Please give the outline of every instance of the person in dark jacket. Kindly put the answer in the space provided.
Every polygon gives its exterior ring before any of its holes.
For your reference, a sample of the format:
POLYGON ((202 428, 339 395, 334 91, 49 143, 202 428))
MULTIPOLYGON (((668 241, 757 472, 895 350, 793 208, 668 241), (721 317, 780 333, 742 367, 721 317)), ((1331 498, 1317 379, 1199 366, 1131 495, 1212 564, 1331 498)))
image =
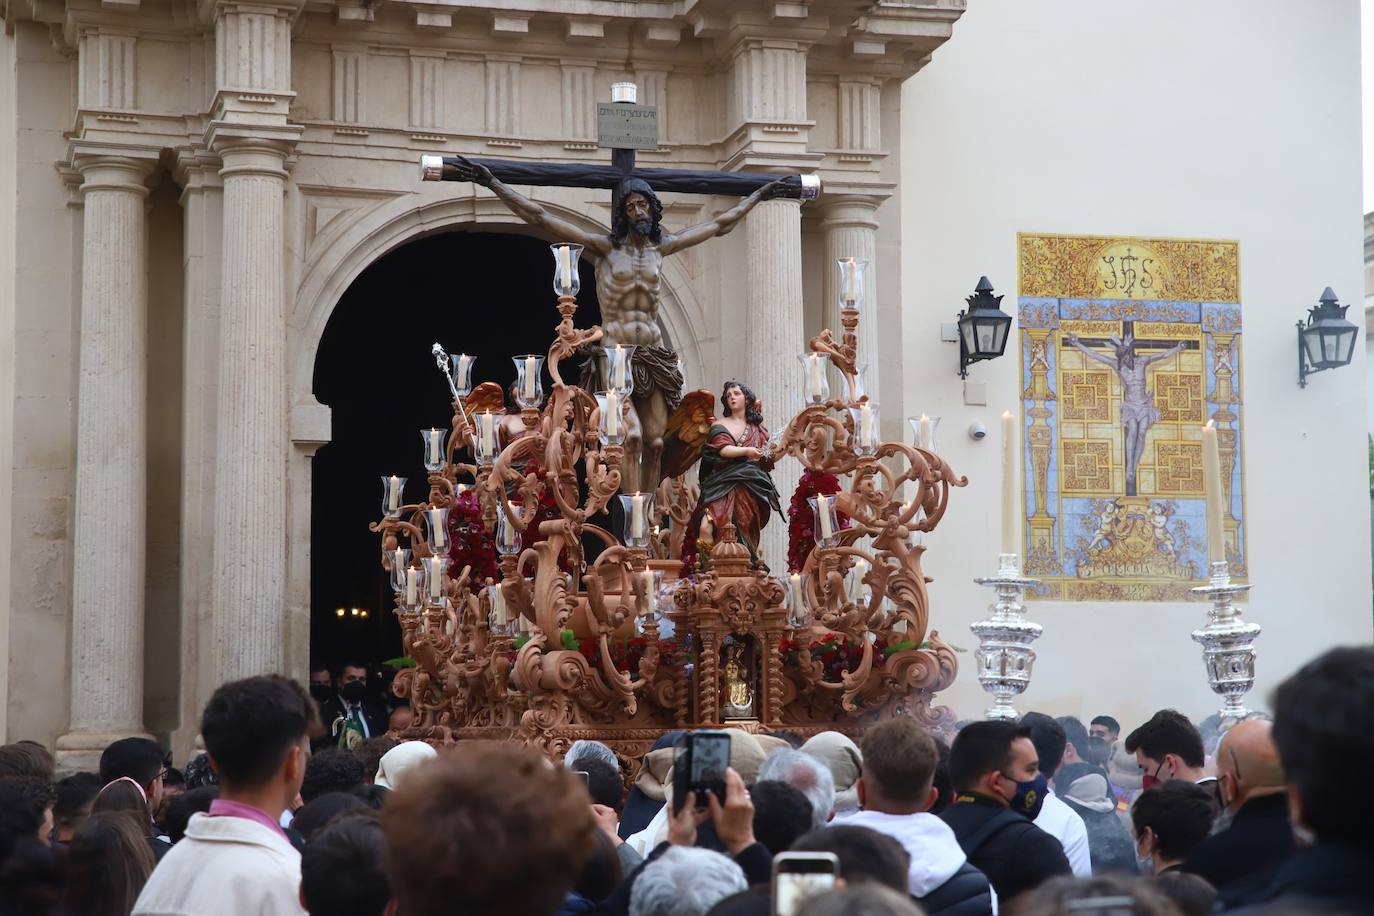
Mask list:
POLYGON ((1222 738, 1217 755, 1219 800, 1231 817, 1229 826, 1204 840, 1188 857, 1181 869, 1206 879, 1216 890, 1224 906, 1233 907, 1249 901, 1272 878, 1274 869, 1289 859, 1296 849, 1284 786, 1285 777, 1269 721, 1247 720, 1234 725, 1222 738))
POLYGON ((1042 806, 1047 779, 1039 770, 1037 753, 1025 727, 1006 721, 973 722, 958 733, 951 749, 949 769, 956 796, 953 804, 940 815, 954 832, 970 863, 988 876, 1003 908, 1018 895, 1057 875, 1072 875, 1071 867, 1058 840, 1036 827, 1033 821, 1042 806))
POLYGON ((368 667, 361 661, 347 661, 339 668, 335 683, 337 694, 318 702, 321 722, 324 727, 324 734, 312 740, 312 748, 317 751, 327 747, 337 747, 350 750, 367 739, 384 735, 388 728, 388 713, 385 704, 373 700, 368 688, 368 667))
POLYGON ((936 816, 926 813, 939 796, 932 784, 940 753, 933 737, 910 718, 895 718, 869 728, 862 741, 862 771, 856 787, 861 810, 835 823, 871 828, 898 841, 910 856, 906 889, 928 914, 991 914, 993 909, 989 880, 971 864, 950 826, 936 816))
POLYGON ((1139 873, 1131 836, 1116 809, 1116 801, 1110 790, 1108 781, 1101 769, 1090 762, 1064 764, 1056 775, 1056 795, 1082 818, 1087 831, 1092 871, 1094 875, 1112 872, 1133 875, 1139 873))
POLYGON ((1314 846, 1299 849, 1281 866, 1255 906, 1232 911, 1237 914, 1322 913, 1371 913, 1374 909, 1371 877, 1374 873, 1374 797, 1351 776, 1374 756, 1374 645, 1333 649, 1318 657, 1281 684, 1275 693, 1273 735, 1285 774, 1291 818, 1295 832, 1314 838, 1314 846))

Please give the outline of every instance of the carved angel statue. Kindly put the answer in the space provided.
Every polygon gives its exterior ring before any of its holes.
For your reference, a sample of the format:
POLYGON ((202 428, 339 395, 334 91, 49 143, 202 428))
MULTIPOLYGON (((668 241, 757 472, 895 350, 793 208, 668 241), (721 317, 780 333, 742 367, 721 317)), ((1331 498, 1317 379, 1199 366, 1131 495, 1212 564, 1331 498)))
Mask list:
POLYGON ((758 399, 748 386, 733 380, 724 384, 721 396, 724 417, 714 417, 714 397, 705 389, 689 393, 667 422, 663 468, 667 477, 683 473, 700 457, 699 478, 700 496, 687 528, 689 543, 683 547, 684 568, 691 568, 696 550, 690 539, 693 532, 699 532, 701 544, 714 544, 715 533, 727 524, 733 524, 739 541, 747 547, 754 562, 761 562, 758 552, 760 533, 769 520, 770 510, 782 514, 778 493, 768 473, 774 463, 758 399))

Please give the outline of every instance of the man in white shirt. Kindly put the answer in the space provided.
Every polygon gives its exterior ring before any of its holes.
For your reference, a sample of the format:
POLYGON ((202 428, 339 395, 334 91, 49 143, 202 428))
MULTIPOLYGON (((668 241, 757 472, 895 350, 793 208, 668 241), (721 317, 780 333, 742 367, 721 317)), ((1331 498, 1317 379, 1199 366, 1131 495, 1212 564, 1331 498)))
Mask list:
MULTIPOLYGON (((1056 796, 1051 788, 1047 793, 1042 807, 1034 822, 1037 827, 1058 839, 1076 877, 1090 877, 1092 873, 1091 859, 1087 829, 1082 817, 1056 796)), ((1063 763, 1067 741, 1065 729, 1052 718, 1040 713, 1031 712, 1022 717, 1021 724, 1031 730, 1030 737, 1039 758, 1041 770, 1052 779, 1063 763)))
POLYGON ((132 910, 134 916, 237 916, 250 913, 260 916, 304 916, 299 900, 300 856, 277 823, 300 789, 309 753, 308 733, 319 728, 315 704, 301 686, 281 676, 251 677, 221 686, 206 705, 200 727, 207 753, 219 779, 220 793, 207 814, 193 815, 183 838, 158 864, 132 910))

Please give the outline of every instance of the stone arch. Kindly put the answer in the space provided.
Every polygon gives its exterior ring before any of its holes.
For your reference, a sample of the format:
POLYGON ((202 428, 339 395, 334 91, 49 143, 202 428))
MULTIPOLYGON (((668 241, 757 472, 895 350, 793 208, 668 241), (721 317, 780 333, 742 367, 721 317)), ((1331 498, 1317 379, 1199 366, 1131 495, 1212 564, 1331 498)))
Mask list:
MULTIPOLYGON (((542 237, 492 198, 430 197, 418 202, 414 193, 375 203, 308 258, 290 319, 289 360, 289 389, 293 404, 315 406, 313 374, 320 341, 335 307, 354 280, 376 259, 416 238, 457 228, 523 232, 542 237)), ((678 350, 690 379, 703 379, 705 362, 699 341, 707 336, 703 312, 686 273, 673 259, 665 262, 659 323, 668 343, 678 350)), ((541 200, 541 204, 589 231, 608 231, 608 227, 579 212, 541 200)), ((550 297, 549 324, 551 333, 557 318, 550 297)))

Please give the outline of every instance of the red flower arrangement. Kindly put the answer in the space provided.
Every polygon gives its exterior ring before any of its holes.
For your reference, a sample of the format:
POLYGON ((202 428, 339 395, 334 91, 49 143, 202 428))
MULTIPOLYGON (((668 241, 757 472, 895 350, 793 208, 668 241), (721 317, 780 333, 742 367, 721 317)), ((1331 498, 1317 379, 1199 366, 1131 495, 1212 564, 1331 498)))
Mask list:
POLYGON ((482 520, 482 510, 475 490, 470 488, 456 495, 448 516, 449 556, 451 575, 456 577, 466 565, 471 567, 471 580, 476 586, 489 580, 501 581, 493 538, 486 530, 482 520))
MULTIPOLYGON (((632 680, 639 678, 639 665, 648 647, 647 640, 642 636, 636 636, 627 640, 611 640, 609 644, 613 666, 619 671, 628 673, 632 680)), ((690 652, 686 650, 674 639, 659 640, 660 662, 665 665, 675 665, 690 660, 690 652)), ((600 640, 588 640, 580 640, 578 649, 592 668, 599 669, 601 664, 600 640)))
MULTIPOLYGON (((808 502, 809 498, 819 495, 834 495, 841 489, 837 475, 816 473, 808 469, 804 471, 789 504, 788 570, 792 573, 799 572, 804 566, 811 550, 815 545, 813 522, 814 515, 808 502)), ((840 530, 850 527, 850 518, 842 512, 836 512, 840 530)))
MULTIPOLYGON (((853 672, 858 668, 863 656, 863 646, 861 642, 842 637, 832 632, 827 632, 821 638, 812 640, 808 646, 804 640, 781 640, 778 648, 784 664, 795 668, 798 663, 799 650, 805 646, 813 659, 823 666, 822 680, 828 683, 840 683, 844 675, 853 672)), ((874 645, 873 668, 882 669, 888 656, 900 651, 916 647, 915 642, 908 640, 889 644, 885 639, 879 638, 874 645)))

